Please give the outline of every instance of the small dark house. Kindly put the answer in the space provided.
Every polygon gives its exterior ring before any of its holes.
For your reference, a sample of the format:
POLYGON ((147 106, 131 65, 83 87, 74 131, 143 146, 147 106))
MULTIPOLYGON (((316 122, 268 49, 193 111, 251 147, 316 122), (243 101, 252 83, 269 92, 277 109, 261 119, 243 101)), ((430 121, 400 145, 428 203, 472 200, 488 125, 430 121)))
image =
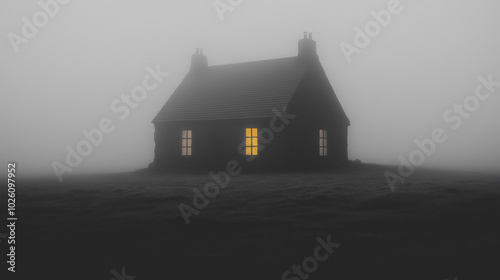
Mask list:
POLYGON ((150 167, 157 170, 168 171, 215 171, 225 168, 227 161, 236 160, 245 171, 292 171, 312 169, 328 169, 335 165, 347 162, 347 141, 349 121, 323 69, 316 52, 316 42, 312 40, 312 33, 305 34, 298 44, 298 56, 226 65, 208 66, 206 56, 198 48, 192 58, 190 71, 152 122, 155 128, 155 158, 150 167))

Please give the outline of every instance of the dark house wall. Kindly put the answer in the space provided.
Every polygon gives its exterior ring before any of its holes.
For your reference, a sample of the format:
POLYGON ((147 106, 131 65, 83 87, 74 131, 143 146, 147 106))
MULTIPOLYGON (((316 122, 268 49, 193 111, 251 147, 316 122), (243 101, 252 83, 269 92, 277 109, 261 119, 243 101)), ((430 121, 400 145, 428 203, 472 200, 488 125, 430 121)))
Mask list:
MULTIPOLYGON (((155 144, 156 142, 154 167, 166 171, 206 171, 224 169, 228 160, 236 160, 242 164, 247 163, 246 159, 247 157, 244 153, 245 129, 249 127, 261 129, 269 126, 269 119, 223 120, 155 123, 155 144), (192 129, 192 156, 182 156, 181 149, 181 132, 186 129, 192 129)), ((270 148, 265 147, 251 163, 257 165, 262 162, 262 158, 270 158, 266 154, 270 155, 270 148)))
POLYGON ((289 110, 298 116, 296 120, 293 124, 298 127, 293 129, 299 133, 296 136, 299 145, 296 150, 302 154, 301 158, 309 158, 312 164, 322 166, 330 166, 338 163, 347 162, 347 139, 349 122, 320 63, 317 62, 310 65, 306 75, 289 105, 289 110), (327 130, 328 134, 328 157, 319 157, 319 129, 327 130))

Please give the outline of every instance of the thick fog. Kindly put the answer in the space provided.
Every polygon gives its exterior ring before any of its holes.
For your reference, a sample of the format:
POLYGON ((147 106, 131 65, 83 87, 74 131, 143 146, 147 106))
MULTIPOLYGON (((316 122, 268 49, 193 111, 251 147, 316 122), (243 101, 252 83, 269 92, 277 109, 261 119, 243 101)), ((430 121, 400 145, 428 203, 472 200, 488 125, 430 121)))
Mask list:
POLYGON ((269 1, 222 0, 164 1, 157 0, 59 1, 41 0, 45 9, 36 1, 0 1, 1 34, 0 93, 1 167, 6 168, 8 161, 18 161, 18 173, 28 175, 53 174, 54 161, 66 165, 67 146, 76 149, 79 142, 87 138, 81 131, 107 127, 102 140, 72 169, 74 173, 128 171, 143 168, 154 160, 154 129, 151 121, 189 71, 190 59, 196 48, 202 48, 210 66, 293 56, 297 55, 297 43, 304 31, 312 32, 317 44, 320 61, 351 123, 349 130, 349 157, 363 162, 398 165, 400 155, 407 160, 412 151, 419 149, 415 141, 431 138, 435 129, 442 129, 440 140, 425 159, 423 166, 449 169, 500 172, 500 88, 496 81, 500 82, 500 2, 493 0, 470 1, 466 0, 420 1, 403 0, 269 1), (150 87, 140 102, 129 105, 121 99, 157 70, 170 74, 158 74, 147 81, 150 87))

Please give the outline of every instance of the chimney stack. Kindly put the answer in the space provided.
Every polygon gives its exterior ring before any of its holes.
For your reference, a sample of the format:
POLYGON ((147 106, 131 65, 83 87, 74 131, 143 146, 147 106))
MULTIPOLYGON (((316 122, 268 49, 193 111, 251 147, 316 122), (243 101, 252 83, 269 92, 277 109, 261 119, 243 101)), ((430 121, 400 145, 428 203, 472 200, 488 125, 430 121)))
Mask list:
POLYGON ((318 57, 316 49, 316 43, 312 38, 312 33, 304 32, 304 38, 298 41, 298 58, 300 62, 309 62, 313 61, 318 60, 318 57))
POLYGON ((199 48, 196 48, 195 52, 196 53, 192 55, 191 62, 191 71, 195 70, 199 70, 204 69, 208 67, 207 57, 204 55, 203 54, 203 50, 199 48))

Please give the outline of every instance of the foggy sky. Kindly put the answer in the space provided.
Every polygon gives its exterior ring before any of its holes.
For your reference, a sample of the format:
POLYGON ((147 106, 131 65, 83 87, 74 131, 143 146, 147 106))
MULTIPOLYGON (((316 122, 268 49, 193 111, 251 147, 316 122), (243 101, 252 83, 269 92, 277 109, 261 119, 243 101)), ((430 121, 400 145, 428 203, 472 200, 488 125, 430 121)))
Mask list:
POLYGON ((349 158, 373 163, 398 164, 398 156, 407 157, 416 147, 414 140, 429 138, 434 128, 443 128, 448 137, 425 162, 424 166, 446 168, 500 172, 500 89, 480 104, 479 108, 455 131, 443 118, 444 112, 474 93, 479 77, 493 74, 493 80, 500 81, 500 16, 500 2, 492 0, 400 1, 403 8, 361 53, 352 56, 352 62, 348 63, 339 46, 343 42, 354 45, 355 26, 363 29, 373 18, 370 12, 387 8, 388 0, 362 0, 312 1, 270 0, 244 1, 220 20, 210 0, 176 1, 145 0, 73 1, 60 7, 60 11, 27 43, 19 46, 19 53, 15 53, 8 38, 8 32, 20 34, 24 16, 29 19, 42 8, 34 1, 0 1, 0 11, 2 40, 0 44, 1 139, 0 162, 4 169, 8 161, 17 161, 22 174, 54 174, 50 163, 57 161, 64 164, 67 145, 73 147, 84 138, 81 130, 97 128, 101 119, 110 118, 116 127, 113 132, 105 135, 102 143, 75 169, 74 173, 125 171, 143 168, 153 161, 154 144, 152 120, 189 70, 191 56, 196 48, 203 48, 210 65, 215 65, 296 56, 297 42, 305 31, 312 32, 317 43, 320 60, 335 91, 351 122, 349 130, 349 158), (113 101, 142 83, 148 64, 171 74, 122 120, 109 108, 113 101))

